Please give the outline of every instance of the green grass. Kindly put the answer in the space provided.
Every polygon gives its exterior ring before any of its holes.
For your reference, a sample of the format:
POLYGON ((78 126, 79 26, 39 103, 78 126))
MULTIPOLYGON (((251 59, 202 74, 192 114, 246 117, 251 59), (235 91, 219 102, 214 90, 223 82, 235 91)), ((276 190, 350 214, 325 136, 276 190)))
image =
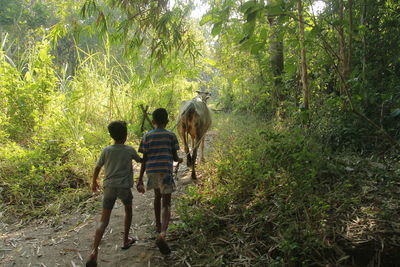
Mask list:
MULTIPOLYGON (((381 240, 389 248, 395 247, 395 243, 386 235, 366 229, 363 233, 358 232, 365 224, 356 225, 357 218, 363 218, 364 222, 373 224, 391 217, 390 221, 394 226, 400 215, 387 207, 391 205, 396 206, 395 192, 388 190, 399 179, 398 162, 395 169, 388 167, 387 162, 377 163, 378 159, 363 158, 356 154, 333 155, 300 129, 245 116, 221 114, 215 117, 215 129, 218 133, 212 144, 212 151, 208 158, 208 163, 200 167, 205 176, 198 185, 190 187, 187 194, 179 201, 178 210, 182 222, 176 234, 182 236, 182 254, 193 249, 199 253, 189 255, 193 264, 209 264, 213 266, 226 266, 243 263, 253 266, 275 266, 290 265, 325 266, 329 264, 344 264, 360 260, 352 249, 353 244, 357 239, 364 240, 373 248, 379 249, 379 242, 375 243, 371 240, 381 240), (376 190, 367 194, 368 188, 376 190)), ((377 229, 386 227, 382 224, 377 229)))

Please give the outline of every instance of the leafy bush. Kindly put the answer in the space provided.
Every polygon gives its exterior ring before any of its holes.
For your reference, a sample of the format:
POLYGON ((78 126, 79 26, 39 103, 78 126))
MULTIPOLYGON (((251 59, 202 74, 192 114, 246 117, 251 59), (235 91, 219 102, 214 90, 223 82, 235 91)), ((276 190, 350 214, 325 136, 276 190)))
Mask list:
POLYGON ((42 119, 43 112, 56 86, 56 78, 52 68, 52 58, 49 54, 49 43, 45 41, 31 48, 27 55, 29 55, 27 67, 22 73, 9 63, 3 51, 0 54, 0 73, 2 73, 1 89, 0 96, 2 96, 1 103, 5 118, 3 119, 6 124, 6 133, 12 139, 18 141, 22 141, 30 137, 33 132, 35 124, 42 119))
MULTIPOLYGON (((324 102, 312 110, 302 111, 295 112, 293 118, 288 124, 297 126, 301 125, 306 126, 307 135, 316 139, 328 149, 335 151, 346 151, 373 153, 377 151, 386 151, 392 149, 392 144, 385 138, 380 129, 377 129, 365 120, 361 118, 351 111, 346 99, 342 97, 336 97, 334 98, 326 98, 324 102)), ((392 137, 396 139, 399 133, 396 126, 399 123, 395 113, 380 114, 378 118, 375 110, 367 109, 363 110, 363 104, 354 100, 357 109, 370 119, 389 133, 392 137)))
MULTIPOLYGON (((15 143, 9 142, 1 146, 0 151, 0 181, 1 193, 0 206, 4 207, 6 211, 11 212, 19 216, 55 215, 60 210, 53 210, 54 213, 49 213, 47 208, 50 203, 58 203, 61 199, 63 194, 73 187, 75 189, 87 187, 86 177, 89 176, 76 164, 66 163, 66 155, 61 153, 62 149, 57 149, 58 144, 43 144, 30 149, 22 147, 15 143)), ((88 193, 84 193, 81 197, 88 197, 88 193)), ((67 206, 65 201, 62 208, 66 208, 67 206)))

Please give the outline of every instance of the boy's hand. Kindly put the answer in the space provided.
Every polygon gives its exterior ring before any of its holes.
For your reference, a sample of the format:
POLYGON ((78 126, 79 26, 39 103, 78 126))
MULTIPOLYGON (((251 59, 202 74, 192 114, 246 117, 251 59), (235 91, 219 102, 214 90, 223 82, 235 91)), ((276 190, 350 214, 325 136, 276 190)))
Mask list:
POLYGON ((99 186, 97 181, 93 181, 92 187, 91 188, 93 193, 95 193, 99 191, 99 186))
POLYGON ((143 181, 139 180, 136 187, 138 192, 143 194, 144 192, 145 194, 145 190, 144 186, 143 181))

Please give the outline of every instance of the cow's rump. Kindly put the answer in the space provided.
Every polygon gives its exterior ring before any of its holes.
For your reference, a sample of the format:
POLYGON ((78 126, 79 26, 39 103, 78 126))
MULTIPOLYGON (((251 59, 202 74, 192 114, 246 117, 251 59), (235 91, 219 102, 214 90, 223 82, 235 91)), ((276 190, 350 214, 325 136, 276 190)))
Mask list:
POLYGON ((183 101, 181 104, 180 112, 178 117, 178 121, 182 121, 184 125, 188 123, 186 122, 192 121, 195 116, 196 118, 196 125, 200 126, 201 127, 200 132, 205 133, 209 128, 211 124, 211 114, 209 109, 205 103, 199 99, 195 98, 189 101, 183 101))

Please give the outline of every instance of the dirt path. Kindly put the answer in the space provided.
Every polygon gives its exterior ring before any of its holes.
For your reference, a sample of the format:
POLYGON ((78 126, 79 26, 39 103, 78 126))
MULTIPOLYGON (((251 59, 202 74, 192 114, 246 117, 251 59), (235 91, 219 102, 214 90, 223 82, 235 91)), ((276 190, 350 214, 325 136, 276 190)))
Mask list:
MULTIPOLYGON (((55 224, 36 222, 26 225, 17 224, 11 225, 0 223, 0 266, 39 266, 43 267, 64 266, 84 266, 92 244, 95 229, 100 217, 101 203, 101 196, 96 196, 89 201, 96 201, 94 212, 84 214, 80 211, 73 211, 60 217, 59 222, 55 224)), ((138 238, 138 242, 127 250, 121 250, 123 229, 124 209, 122 203, 118 200, 113 210, 110 222, 100 245, 98 266, 104 267, 145 266, 171 266, 170 259, 175 257, 174 250, 177 240, 170 240, 170 244, 173 251, 171 256, 166 257, 162 256, 155 245, 155 240, 153 206, 153 191, 147 192, 143 195, 133 190, 133 217, 131 229, 131 236, 138 238)), ((192 182, 190 178, 190 173, 185 165, 181 164, 178 171, 177 190, 174 194, 173 198, 171 224, 180 219, 175 215, 174 199, 184 192, 186 185, 192 182)), ((206 145, 213 138, 210 134, 206 139, 206 145)))

